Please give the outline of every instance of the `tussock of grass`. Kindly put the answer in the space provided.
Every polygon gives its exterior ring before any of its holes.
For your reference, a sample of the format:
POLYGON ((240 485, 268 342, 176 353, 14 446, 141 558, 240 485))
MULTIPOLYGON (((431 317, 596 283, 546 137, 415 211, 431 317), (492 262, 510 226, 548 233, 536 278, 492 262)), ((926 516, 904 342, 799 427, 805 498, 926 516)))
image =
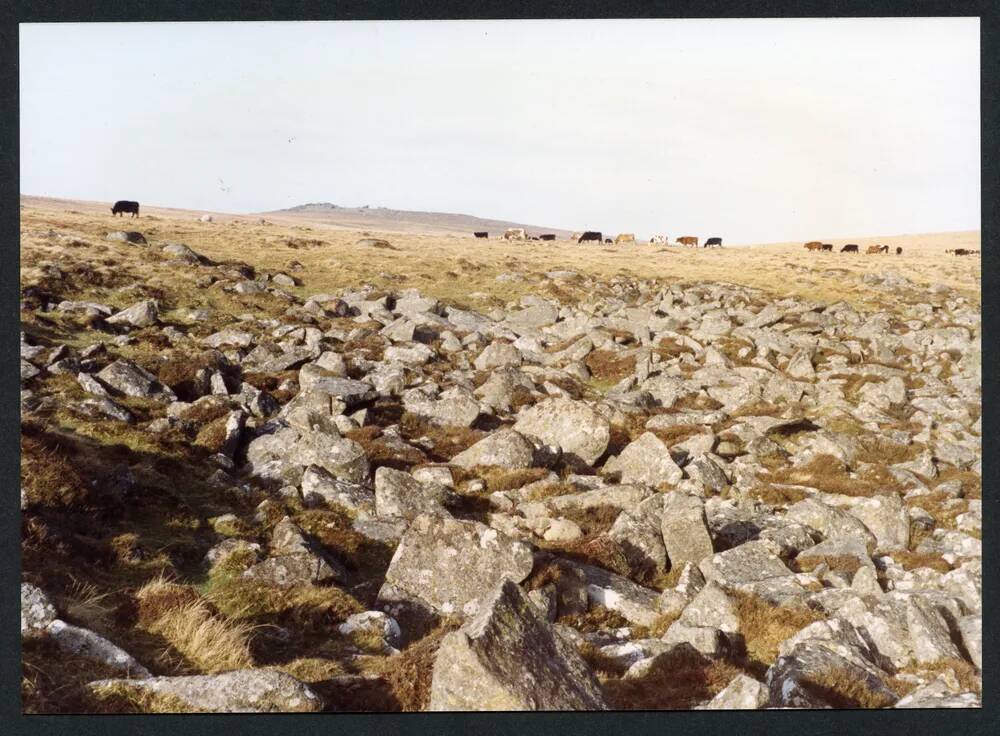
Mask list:
POLYGON ((579 489, 571 483, 565 482, 554 482, 547 483, 531 489, 527 494, 527 500, 532 501, 543 501, 548 498, 571 494, 578 493, 579 489))
POLYGON ((178 698, 162 693, 150 692, 123 682, 116 682, 87 692, 84 697, 87 704, 86 712, 101 714, 152 714, 191 713, 198 712, 178 698))
POLYGON ((513 470, 509 470, 497 467, 485 466, 477 466, 471 469, 471 474, 477 476, 485 481, 489 492, 514 490, 544 478, 550 473, 547 469, 539 468, 532 468, 513 470))
POLYGON ((485 432, 471 428, 438 426, 411 413, 404 412, 400 420, 400 427, 402 435, 408 440, 413 440, 427 437, 431 443, 429 454, 435 462, 445 462, 485 437, 485 432))
POLYGON ((765 668, 774 662, 778 655, 778 649, 780 644, 810 624, 824 619, 820 614, 804 607, 794 606, 776 606, 755 596, 737 591, 732 591, 731 596, 735 601, 740 633, 743 637, 748 659, 757 666, 765 668))
POLYGON ((914 570, 922 567, 926 567, 941 573, 947 573, 952 569, 950 564, 939 555, 909 551, 893 551, 891 554, 892 559, 899 564, 906 570, 914 570))
POLYGON ((832 669, 823 673, 813 674, 803 678, 800 682, 805 689, 811 691, 836 708, 856 708, 873 709, 882 708, 892 705, 896 700, 886 694, 873 691, 851 671, 842 669, 832 669))
POLYGON ((367 672, 381 676, 388 684, 392 698, 392 702, 386 702, 384 710, 400 710, 406 712, 414 712, 426 710, 429 700, 434 661, 443 636, 460 627, 460 622, 453 619, 446 619, 419 640, 409 645, 398 656, 370 660, 366 667, 367 672))
POLYGON ((569 614, 560 617, 557 622, 571 627, 582 633, 590 633, 630 627, 630 623, 626 618, 616 611, 600 606, 592 606, 587 612, 578 614, 569 614))
POLYGON ((630 352, 618 352, 607 350, 593 350, 584 361, 591 372, 593 378, 599 381, 615 383, 634 373, 636 364, 635 354, 630 352))
POLYGON ((723 660, 712 660, 702 655, 690 646, 682 645, 657 658, 650 670, 644 677, 633 680, 609 680, 604 683, 604 690, 611 706, 618 710, 660 710, 689 709, 713 697, 742 672, 738 667, 723 660))
POLYGON ((928 681, 935 679, 939 675, 951 672, 955 677, 963 692, 982 693, 982 682, 973 665, 965 660, 953 658, 946 658, 934 662, 922 664, 911 664, 897 671, 890 682, 890 686, 902 697, 915 688, 916 684, 898 676, 902 674, 916 675, 928 681))
POLYGON ((766 477, 766 481, 773 483, 808 486, 824 492, 857 497, 868 497, 900 492, 906 489, 883 467, 870 467, 852 477, 839 459, 830 455, 821 454, 812 459, 809 463, 796 467, 779 468, 773 469, 766 477))
POLYGON ((810 572, 825 563, 831 571, 846 573, 853 575, 862 566, 862 562, 855 556, 847 555, 803 555, 798 556, 795 560, 795 566, 799 572, 810 572))
POLYGON ((144 626, 149 632, 160 635, 202 672, 213 673, 250 667, 254 664, 250 649, 250 640, 254 627, 244 622, 227 619, 217 615, 207 601, 199 599, 192 602, 166 608, 159 616, 144 626))
POLYGON ((747 492, 749 496, 773 507, 785 507, 806 499, 808 495, 804 490, 797 488, 780 487, 767 482, 760 482, 747 492))

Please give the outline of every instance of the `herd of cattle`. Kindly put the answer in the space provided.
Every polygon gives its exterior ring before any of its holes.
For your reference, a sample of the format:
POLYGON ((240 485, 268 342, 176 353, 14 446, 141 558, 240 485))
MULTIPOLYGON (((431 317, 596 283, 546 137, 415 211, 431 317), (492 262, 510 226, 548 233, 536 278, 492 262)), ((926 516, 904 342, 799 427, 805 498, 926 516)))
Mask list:
MULTIPOLYGON (((600 231, 584 231, 571 234, 570 239, 579 243, 592 242, 610 244, 634 244, 636 240, 634 233, 620 233, 614 239, 604 237, 600 231)), ((556 235, 549 233, 529 236, 524 228, 509 228, 504 232, 502 239, 509 240, 556 241, 556 235)), ((134 218, 139 216, 139 202, 119 199, 111 208, 112 215, 123 215, 129 212, 134 218)), ((811 241, 804 244, 804 248, 809 251, 830 252, 834 250, 833 244, 811 241)), ((676 237, 675 244, 695 248, 699 247, 699 238, 695 236, 676 237)), ((891 246, 879 244, 868 246, 866 253, 871 254, 888 254, 891 246)), ((958 248, 945 250, 946 253, 961 256, 981 254, 979 250, 958 248)), ((709 237, 701 247, 707 248, 722 247, 722 239, 718 237, 709 237)), ((648 242, 654 245, 669 245, 669 239, 664 235, 653 235, 648 242)), ((847 244, 840 248, 840 253, 859 253, 861 248, 856 244, 847 244)), ((489 231, 475 231, 474 236, 478 239, 489 239, 489 231)), ((903 249, 897 245, 895 255, 902 255, 903 249)), ((211 217, 201 219, 211 222, 211 217)))
MULTIPOLYGON (((620 233, 615 238, 605 237, 601 231, 584 231, 572 233, 570 240, 580 243, 594 242, 600 244, 632 244, 637 243, 635 233, 620 233)), ((528 235, 524 228, 508 228, 501 237, 503 240, 514 241, 556 241, 556 235, 551 233, 536 235, 528 235)), ((690 247, 699 247, 699 238, 695 236, 682 236, 675 239, 675 244, 690 247)), ((709 237, 701 247, 722 247, 722 237, 709 237)), ((649 240, 649 244, 669 245, 669 239, 664 235, 654 235, 649 240)), ((489 231, 475 231, 474 236, 480 239, 489 239, 489 231)))

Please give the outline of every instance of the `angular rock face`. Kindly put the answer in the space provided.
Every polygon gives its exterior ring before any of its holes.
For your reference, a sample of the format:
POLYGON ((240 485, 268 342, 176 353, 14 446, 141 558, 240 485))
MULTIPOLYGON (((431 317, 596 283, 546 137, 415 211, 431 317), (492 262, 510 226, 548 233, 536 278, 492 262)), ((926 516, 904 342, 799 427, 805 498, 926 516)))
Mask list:
POLYGON ((105 321, 110 324, 128 325, 136 327, 146 327, 158 323, 158 312, 157 303, 153 300, 144 300, 133 305, 115 314, 105 321))
POLYGON ((414 602, 446 615, 472 616, 480 609, 484 598, 499 581, 508 578, 518 583, 532 573, 533 555, 530 547, 477 522, 459 520, 437 516, 422 515, 415 518, 401 540, 386 572, 385 583, 379 594, 383 609, 391 614, 393 603, 414 602))
POLYGON ((198 676, 158 677, 140 680, 103 680, 90 683, 89 687, 97 693, 110 687, 123 687, 153 694, 168 696, 179 701, 193 712, 216 713, 318 712, 324 706, 321 698, 305 684, 285 673, 274 670, 255 669, 234 671, 216 675, 198 676))
POLYGON ((151 677, 151 673, 133 657, 112 642, 90 630, 70 625, 56 618, 46 627, 45 632, 60 648, 67 652, 98 661, 114 669, 122 671, 127 677, 140 679, 151 677))
POLYGON ((721 691, 701 708, 707 710, 754 710, 763 708, 767 705, 769 698, 767 687, 762 683, 744 674, 739 674, 721 691))
POLYGON ((127 360, 116 360, 95 375, 105 385, 127 396, 143 398, 153 398, 170 401, 176 398, 171 390, 159 383, 156 377, 147 371, 127 360))
POLYGON ((562 398, 546 400, 522 411, 513 429, 523 434, 540 439, 544 443, 560 447, 564 454, 575 456, 587 465, 591 465, 606 451, 610 437, 610 426, 608 421, 584 403, 562 398))
POLYGON ((271 556, 245 570, 242 575, 244 579, 253 580, 283 588, 305 583, 314 584, 326 584, 344 579, 346 572, 341 565, 321 552, 316 544, 301 531, 289 518, 285 517, 274 527, 270 546, 271 556))
POLYGON ((683 476, 683 472, 672 459, 669 449, 656 435, 650 432, 646 432, 632 442, 616 457, 606 463, 604 467, 604 473, 620 473, 622 483, 642 483, 655 488, 663 483, 676 484, 683 476))
POLYGON ((488 592, 479 612, 460 629, 445 636, 438 651, 434 666, 429 709, 433 711, 509 710, 602 710, 606 708, 599 684, 587 665, 574 648, 543 619, 528 598, 513 581, 505 580, 488 592))
POLYGON ((409 474, 386 467, 380 467, 375 474, 375 497, 376 515, 380 518, 402 518, 410 521, 421 514, 440 514, 445 513, 442 503, 451 495, 449 489, 436 483, 423 483, 415 479, 409 474))
POLYGON ((511 430, 501 430, 486 437, 452 458, 449 463, 470 469, 475 466, 495 466, 508 470, 528 468, 534 464, 535 449, 531 442, 518 432, 511 430))
POLYGON ((305 468, 311 465, 319 466, 335 478, 355 483, 365 482, 369 474, 369 465, 363 448, 354 441, 322 432, 302 431, 278 424, 270 433, 260 435, 248 444, 246 454, 250 469, 254 472, 264 472, 265 476, 278 475, 286 480, 289 474, 295 477, 295 483, 300 479, 305 468))
POLYGON ((860 520, 847 513, 814 499, 806 499, 795 504, 786 510, 785 519, 801 523, 816 530, 827 539, 840 538, 849 538, 858 540, 866 546, 869 554, 873 554, 877 546, 876 537, 860 520))
POLYGON ((43 591, 39 588, 29 583, 21 583, 21 637, 36 634, 44 631, 49 624, 56 619, 57 615, 56 609, 43 591))
POLYGON ((673 492, 665 495, 661 520, 661 530, 666 551, 671 567, 680 567, 689 562, 697 565, 713 553, 712 541, 708 530, 703 501, 697 497, 677 492, 673 492))

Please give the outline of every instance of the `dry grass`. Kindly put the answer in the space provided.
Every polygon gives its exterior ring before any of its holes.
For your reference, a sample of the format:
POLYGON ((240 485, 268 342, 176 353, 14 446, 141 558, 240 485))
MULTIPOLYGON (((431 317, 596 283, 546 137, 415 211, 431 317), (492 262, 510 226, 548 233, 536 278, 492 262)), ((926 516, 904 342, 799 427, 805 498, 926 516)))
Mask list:
POLYGON ((867 497, 902 492, 906 488, 882 466, 870 467, 863 472, 851 475, 840 460, 830 455, 818 455, 808 463, 797 467, 775 468, 760 480, 771 483, 808 486, 824 492, 859 497, 867 497))
POLYGON ((873 709, 882 708, 892 705, 896 700, 885 694, 873 691, 850 670, 832 669, 821 674, 816 674, 802 678, 801 683, 805 689, 811 691, 836 708, 854 708, 873 709))
POLYGON ((386 703, 387 707, 379 710, 400 710, 404 712, 414 712, 426 710, 429 700, 433 667, 437 651, 444 636, 459 627, 460 622, 453 619, 446 619, 419 640, 409 645, 396 657, 369 660, 365 669, 368 673, 380 675, 388 684, 393 702, 386 703))
POLYGON ((811 572, 822 564, 826 564, 831 571, 840 572, 852 575, 862 566, 861 560, 854 556, 848 555, 809 555, 801 554, 794 561, 797 572, 811 572))
POLYGON ((607 350, 593 350, 584 361, 591 372, 593 379, 604 382, 609 382, 613 384, 634 373, 636 364, 636 356, 627 352, 618 352, 607 350))
POLYGON ((220 616, 209 602, 177 585, 161 580, 152 581, 135 594, 139 604, 140 626, 151 633, 159 635, 202 672, 213 673, 249 667, 254 664, 250 646, 254 627, 245 623, 220 616))
POLYGON ((743 671, 736 666, 723 660, 713 660, 705 657, 689 646, 680 646, 657 658, 650 670, 643 678, 632 680, 608 680, 603 683, 606 695, 612 708, 619 710, 660 710, 689 709, 714 696, 743 671))
POLYGON ((582 633, 590 633, 630 627, 629 621, 619 613, 602 606, 592 606, 587 612, 578 614, 569 614, 560 617, 557 622, 571 627, 582 633))
POLYGON ((913 570, 924 567, 932 569, 940 573, 947 573, 952 569, 951 565, 939 555, 909 551, 893 551, 891 554, 892 559, 902 566, 906 570, 913 570))
POLYGON ((488 492, 515 490, 530 483, 538 481, 544 478, 549 474, 548 470, 541 468, 532 468, 516 470, 509 470, 493 466, 476 466, 470 469, 469 474, 485 481, 488 492))
POLYGON ((916 675, 929 681, 934 679, 938 676, 949 672, 954 675, 963 692, 982 693, 982 682, 973 665, 965 660, 950 658, 946 658, 934 662, 923 664, 912 664, 898 670, 890 682, 890 686, 902 697, 915 688, 916 684, 898 676, 902 674, 916 675))
POLYGON ((731 595, 736 605, 736 613, 739 620, 739 630, 743 637, 748 659, 756 666, 765 668, 774 662, 778 655, 778 648, 781 643, 810 624, 824 619, 821 615, 804 607, 792 606, 776 606, 750 594, 734 591, 731 595))

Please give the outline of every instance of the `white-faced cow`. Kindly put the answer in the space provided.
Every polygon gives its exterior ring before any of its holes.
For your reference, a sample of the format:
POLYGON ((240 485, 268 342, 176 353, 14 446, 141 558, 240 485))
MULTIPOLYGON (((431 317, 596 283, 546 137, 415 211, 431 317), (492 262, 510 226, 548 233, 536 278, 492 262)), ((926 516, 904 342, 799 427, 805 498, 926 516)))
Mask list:
POLYGON ((668 241, 667 236, 663 235, 653 235, 650 239, 650 244, 659 245, 666 245, 668 241))
POLYGON ((506 240, 527 240, 527 236, 525 230, 522 228, 510 228, 505 231, 503 238, 506 240))

